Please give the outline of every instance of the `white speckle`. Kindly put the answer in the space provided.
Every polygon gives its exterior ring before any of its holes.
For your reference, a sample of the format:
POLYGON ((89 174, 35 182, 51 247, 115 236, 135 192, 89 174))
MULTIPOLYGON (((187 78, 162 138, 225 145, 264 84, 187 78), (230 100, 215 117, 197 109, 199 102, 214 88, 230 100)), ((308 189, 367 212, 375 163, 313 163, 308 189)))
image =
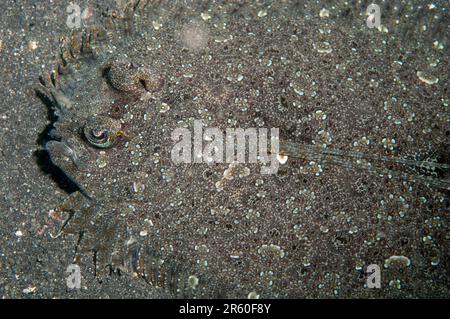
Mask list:
POLYGON ((98 164, 99 169, 100 168, 103 168, 107 166, 107 165, 106 161, 100 161, 98 164))
POLYGON ((223 182, 221 181, 217 181, 215 184, 217 191, 222 191, 223 189, 223 182))
POLYGON ((267 11, 265 10, 261 10, 257 13, 258 17, 262 17, 261 18, 266 16, 267 15, 267 11))
POLYGON ((23 289, 22 293, 23 292, 25 294, 31 294, 35 292, 37 288, 38 287, 34 287, 30 286, 30 287, 23 289))
POLYGON ((147 236, 148 234, 149 233, 145 230, 141 230, 143 231, 140 231, 139 235, 143 237, 147 236))
POLYGON ((402 285, 401 286, 401 281, 398 279, 394 280, 390 280, 389 282, 389 286, 391 287, 394 287, 398 289, 401 289, 402 285))
POLYGON ((318 120, 319 119, 325 120, 327 117, 327 116, 322 110, 319 110, 315 112, 315 116, 318 120))
POLYGON ((396 140, 395 139, 391 139, 383 138, 382 142, 385 149, 394 150, 396 142, 396 140))
POLYGON ((211 19, 211 15, 207 13, 201 13, 201 18, 205 21, 206 21, 210 19, 211 19))
POLYGON ((348 232, 350 234, 354 234, 358 232, 358 230, 357 226, 353 226, 353 228, 352 226, 348 232))
POLYGON ((239 174, 240 179, 241 178, 246 177, 250 175, 250 169, 248 167, 244 167, 239 174))
POLYGON ((277 160, 278 160, 280 164, 285 164, 287 162, 288 158, 288 157, 289 156, 285 155, 278 154, 277 156, 277 160))
POLYGON ((324 53, 328 54, 332 52, 334 50, 330 47, 326 47, 328 48, 319 48, 316 50, 320 53, 324 53))
POLYGON ((442 50, 444 48, 444 44, 438 41, 434 41, 433 44, 433 45, 435 49, 442 50))
POLYGON ((36 41, 30 41, 28 44, 28 46, 29 50, 33 51, 37 49, 38 46, 36 41))
POLYGON ((387 27, 383 25, 381 25, 377 28, 380 32, 384 33, 388 33, 389 31, 387 27))
POLYGON ((190 277, 189 275, 188 282, 189 286, 193 289, 195 289, 199 282, 198 276, 197 278, 195 275, 191 275, 190 277))
POLYGON ((394 255, 385 260, 384 266, 385 268, 389 268, 392 264, 399 264, 403 266, 407 267, 411 265, 411 262, 409 258, 405 256, 402 256, 394 255))
POLYGON ((259 299, 260 297, 259 293, 258 295, 257 292, 253 291, 248 294, 248 299, 259 299))
POLYGON ((320 11, 319 15, 321 18, 325 18, 329 17, 330 13, 329 10, 328 10, 324 8, 320 11))
POLYGON ((18 230, 15 232, 15 235, 18 237, 22 237, 23 235, 22 231, 18 230))
POLYGON ((321 225, 323 226, 320 226, 320 231, 324 233, 328 233, 329 229, 325 226, 321 225))
POLYGON ((263 255, 267 257, 269 257, 269 255, 274 255, 279 257, 282 258, 285 256, 285 253, 281 247, 277 245, 272 244, 268 245, 264 244, 258 249, 258 253, 263 255))
POLYGON ((427 75, 426 73, 421 71, 417 71, 417 75, 421 81, 425 83, 430 85, 435 84, 439 82, 439 79, 436 77, 431 75, 427 75))
POLYGON ((163 25, 159 22, 157 21, 152 21, 152 24, 155 30, 159 30, 162 26, 163 25))
POLYGON ((161 102, 160 113, 164 113, 170 110, 170 106, 166 103, 163 102, 162 104, 161 102))

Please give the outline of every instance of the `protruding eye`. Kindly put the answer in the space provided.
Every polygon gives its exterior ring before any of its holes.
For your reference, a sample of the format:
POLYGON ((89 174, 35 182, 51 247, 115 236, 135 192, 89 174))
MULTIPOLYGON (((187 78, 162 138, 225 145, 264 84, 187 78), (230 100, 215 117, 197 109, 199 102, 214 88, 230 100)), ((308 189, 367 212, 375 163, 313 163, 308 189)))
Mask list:
POLYGON ((83 129, 84 135, 88 142, 93 145, 100 148, 109 148, 115 145, 118 139, 125 134, 121 131, 121 126, 120 122, 114 119, 104 116, 96 116, 88 120, 83 129))
POLYGON ((148 68, 141 66, 136 66, 131 63, 121 61, 117 61, 107 65, 104 75, 112 87, 117 90, 129 93, 134 93, 147 91, 151 92, 155 92, 161 89, 163 85, 163 81, 162 77, 155 74, 148 68))

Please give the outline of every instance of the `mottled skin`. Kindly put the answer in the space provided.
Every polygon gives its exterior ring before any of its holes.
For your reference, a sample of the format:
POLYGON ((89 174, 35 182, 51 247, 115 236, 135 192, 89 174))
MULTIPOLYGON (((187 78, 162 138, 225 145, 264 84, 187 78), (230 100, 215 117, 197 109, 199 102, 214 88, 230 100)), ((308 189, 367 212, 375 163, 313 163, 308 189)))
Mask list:
MULTIPOLYGON (((440 218, 445 205, 443 191, 423 183, 409 182, 356 169, 324 164, 322 173, 310 159, 290 159, 276 175, 260 175, 260 164, 240 164, 232 169, 233 179, 224 179, 224 172, 230 164, 174 164, 169 156, 172 147, 171 132, 178 127, 192 127, 193 119, 201 119, 206 127, 280 127, 282 139, 299 143, 331 145, 337 149, 379 156, 446 158, 446 111, 442 105, 448 98, 447 62, 446 50, 433 50, 430 36, 446 42, 446 30, 433 30, 423 36, 416 30, 417 42, 403 41, 414 28, 406 27, 390 34, 367 29, 361 13, 365 4, 331 9, 333 19, 318 18, 321 7, 274 3, 271 8, 233 4, 215 7, 207 5, 177 6, 161 9, 156 3, 146 8, 140 2, 132 36, 117 36, 86 46, 63 42, 63 64, 39 89, 49 98, 59 117, 46 148, 54 164, 61 168, 79 187, 58 210, 69 213, 60 233, 79 235, 77 259, 86 252, 95 252, 97 276, 102 277, 107 267, 141 275, 154 287, 164 287, 175 296, 218 297, 246 297, 251 293, 265 297, 380 295, 363 289, 363 270, 369 263, 381 263, 391 255, 409 255, 416 265, 414 269, 394 269, 386 273, 385 284, 409 271, 402 279, 405 286, 440 296, 443 290, 427 291, 427 278, 418 284, 413 279, 430 270, 433 258, 440 259, 439 272, 446 271, 445 220, 440 219, 434 226, 425 223, 419 213, 426 211, 429 219, 440 218), (177 31, 183 28, 174 17, 181 15, 187 24, 209 8, 213 20, 208 21, 210 40, 204 49, 189 50, 179 41, 177 31), (96 132, 100 147, 86 138, 86 123, 97 119, 107 123, 112 140, 96 132), (429 86, 416 79, 417 68, 441 78, 437 85, 429 86), (413 112, 416 121, 396 125, 391 117, 405 118, 413 112), (385 137, 396 139, 395 149, 384 148, 382 142, 385 137), (317 53, 320 45, 333 47, 332 53, 317 53), (429 234, 441 241, 423 243, 422 237, 429 234), (433 69, 425 57, 430 56, 440 61, 433 69), (156 30, 152 22, 158 16, 164 28, 156 30), (388 101, 390 114, 383 112, 384 101, 388 101), (373 142, 369 145, 360 142, 363 135, 373 142), (406 217, 398 218, 398 211, 406 211, 406 217), (222 189, 215 187, 223 179, 222 189), (67 50, 80 52, 67 55, 67 50)), ((401 170, 406 168, 395 162, 390 169, 401 170)), ((388 290, 384 295, 397 296, 398 290, 388 290)), ((428 20, 413 21, 412 25, 428 24, 428 20)))

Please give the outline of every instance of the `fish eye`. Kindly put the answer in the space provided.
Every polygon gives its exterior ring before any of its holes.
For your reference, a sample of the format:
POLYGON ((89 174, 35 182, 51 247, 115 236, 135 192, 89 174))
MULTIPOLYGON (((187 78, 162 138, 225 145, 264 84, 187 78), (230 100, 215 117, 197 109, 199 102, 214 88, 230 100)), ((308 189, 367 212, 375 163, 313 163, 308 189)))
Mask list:
POLYGON ((153 73, 149 68, 142 66, 137 66, 131 62, 117 61, 107 65, 104 70, 104 76, 110 85, 115 89, 122 92, 131 93, 143 93, 144 91, 155 92, 161 89, 164 82, 161 76, 153 73))
POLYGON ((138 72, 138 68, 134 66, 131 62, 117 61, 108 65, 105 69, 104 75, 107 80, 111 86, 115 89, 119 91, 128 92, 134 92, 138 91, 141 87, 139 80, 138 72))
POLYGON ((83 132, 84 136, 89 143, 94 146, 100 148, 109 148, 114 146, 117 142, 119 138, 123 136, 123 132, 121 129, 121 125, 119 121, 105 116, 96 116, 88 119, 86 123, 83 128, 83 132))

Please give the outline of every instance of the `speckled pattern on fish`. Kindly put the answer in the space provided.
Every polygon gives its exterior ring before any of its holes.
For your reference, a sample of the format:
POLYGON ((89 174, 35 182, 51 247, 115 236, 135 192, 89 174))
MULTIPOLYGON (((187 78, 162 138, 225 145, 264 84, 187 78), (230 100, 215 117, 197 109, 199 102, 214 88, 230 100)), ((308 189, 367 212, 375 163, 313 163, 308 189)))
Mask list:
POLYGON ((62 205, 48 206, 42 197, 42 212, 53 210, 44 236, 64 242, 73 257, 60 263, 79 263, 85 276, 101 283, 118 274, 144 281, 149 289, 159 288, 172 297, 298 298, 307 297, 445 297, 448 292, 447 284, 448 126, 448 1, 436 1, 435 5, 421 5, 422 1, 380 1, 382 24, 379 28, 368 28, 365 14, 369 1, 280 1, 255 4, 232 1, 221 4, 189 2, 118 1, 109 7, 100 2, 94 9, 96 24, 61 33, 52 68, 45 70, 36 85, 36 102, 49 107, 52 122, 41 136, 42 157, 68 194, 62 205), (285 159, 277 174, 261 175, 259 163, 176 164, 171 160, 172 132, 179 127, 192 128, 194 120, 201 120, 204 127, 279 128, 285 159), (382 289, 365 288, 367 265, 378 264, 382 269, 382 289))

